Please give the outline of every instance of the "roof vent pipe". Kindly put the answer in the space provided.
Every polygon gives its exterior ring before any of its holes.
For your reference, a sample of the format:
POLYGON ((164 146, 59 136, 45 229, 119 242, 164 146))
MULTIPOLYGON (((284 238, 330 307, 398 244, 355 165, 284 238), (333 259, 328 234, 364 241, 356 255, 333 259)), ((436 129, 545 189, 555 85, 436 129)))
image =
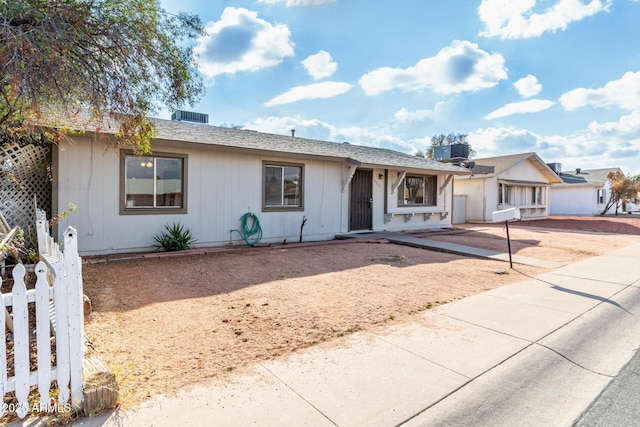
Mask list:
POLYGON ((295 137, 295 129, 291 129, 291 136, 294 137, 295 137))
POLYGON ((576 168, 576 174, 580 174, 581 172, 581 168, 576 168))

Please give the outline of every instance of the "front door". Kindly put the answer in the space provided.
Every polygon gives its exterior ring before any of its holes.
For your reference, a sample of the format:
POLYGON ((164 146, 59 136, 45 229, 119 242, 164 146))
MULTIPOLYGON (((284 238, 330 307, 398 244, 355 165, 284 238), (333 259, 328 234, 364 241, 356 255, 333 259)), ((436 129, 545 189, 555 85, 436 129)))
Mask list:
POLYGON ((372 179, 373 175, 371 170, 363 170, 357 169, 351 181, 350 202, 350 223, 349 230, 368 230, 372 229, 372 179))

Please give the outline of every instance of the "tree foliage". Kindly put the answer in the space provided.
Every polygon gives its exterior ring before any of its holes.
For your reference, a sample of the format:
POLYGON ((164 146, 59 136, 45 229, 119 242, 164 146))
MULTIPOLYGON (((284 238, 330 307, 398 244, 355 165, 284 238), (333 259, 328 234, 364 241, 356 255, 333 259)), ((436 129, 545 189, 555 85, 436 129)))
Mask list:
POLYGON ((193 104, 203 92, 202 82, 194 67, 191 47, 182 43, 197 38, 204 31, 198 16, 186 14, 170 15, 164 12, 157 0, 0 0, 0 62, 2 69, 0 76, 0 130, 3 141, 28 133, 37 133, 54 126, 59 128, 61 118, 69 120, 68 126, 72 125, 74 115, 87 113, 94 120, 115 119, 119 125, 118 139, 143 151, 147 151, 155 130, 148 117, 163 108, 176 109, 186 103, 193 104))
POLYGON ((638 203, 638 195, 640 192, 640 182, 636 181, 635 182, 629 177, 625 176, 623 172, 619 170, 615 172, 609 172, 607 175, 607 179, 610 185, 610 196, 601 215, 604 215, 610 208, 615 206, 615 213, 617 216, 618 210, 619 202, 625 203, 629 202, 638 203))
POLYGON ((475 153, 468 140, 468 135, 464 134, 456 134, 450 133, 447 135, 442 134, 438 135, 434 135, 431 139, 431 144, 427 150, 426 154, 426 158, 433 159, 434 157, 435 148, 441 146, 461 143, 469 146, 469 158, 473 157, 475 153))

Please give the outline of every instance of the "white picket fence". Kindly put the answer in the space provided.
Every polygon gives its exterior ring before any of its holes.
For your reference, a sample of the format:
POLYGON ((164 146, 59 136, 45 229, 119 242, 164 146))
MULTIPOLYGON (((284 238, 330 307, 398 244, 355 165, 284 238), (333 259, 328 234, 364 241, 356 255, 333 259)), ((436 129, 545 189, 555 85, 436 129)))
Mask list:
MULTIPOLYGON (((37 219, 38 247, 41 261, 35 266, 36 282, 35 289, 27 290, 25 284, 25 267, 19 263, 12 269, 14 282, 11 294, 1 294, 0 301, 5 307, 12 306, 13 330, 14 376, 8 377, 7 354, 7 338, 0 347, 0 397, 14 390, 17 404, 3 406, 0 418, 7 408, 14 410, 21 419, 34 408, 34 404, 29 405, 28 397, 32 386, 37 386, 41 400, 35 409, 47 412, 70 408, 74 410, 81 410, 83 401, 82 370, 84 355, 84 326, 81 260, 77 251, 77 232, 70 226, 64 234, 64 252, 49 234, 44 212, 38 211, 37 219), (30 344, 34 335, 29 329, 29 304, 35 304, 36 329, 35 336, 37 351, 37 371, 30 371, 30 344), (59 394, 57 403, 52 401, 51 386, 53 380, 57 382, 59 394), (55 366, 51 365, 51 336, 55 336, 55 366)), ((7 336, 5 316, 0 315, 0 330, 7 336)))

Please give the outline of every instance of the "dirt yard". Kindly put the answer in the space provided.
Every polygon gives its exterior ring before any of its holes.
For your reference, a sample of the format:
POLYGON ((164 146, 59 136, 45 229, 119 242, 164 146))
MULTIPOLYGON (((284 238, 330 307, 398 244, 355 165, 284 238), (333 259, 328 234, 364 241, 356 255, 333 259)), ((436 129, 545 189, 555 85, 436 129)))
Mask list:
MULTIPOLYGON (((234 374, 261 361, 285 355, 322 342, 330 345, 338 337, 358 331, 372 331, 396 323, 417 320, 416 314, 443 304, 526 278, 523 274, 534 275, 544 273, 542 269, 518 265, 512 270, 503 262, 474 259, 385 243, 360 243, 337 241, 319 245, 292 245, 205 254, 89 264, 83 266, 85 291, 92 301, 93 311, 84 328, 95 353, 119 376, 123 406, 130 406, 158 394, 171 395, 186 387, 234 374), (509 274, 498 275, 486 269, 507 269, 509 274)), ((603 254, 619 247, 640 243, 640 217, 619 218, 565 218, 514 224, 510 228, 513 252, 526 256, 569 262, 603 254)), ((458 227, 453 234, 424 233, 425 237, 492 249, 506 251, 504 226, 483 224, 458 227)))

